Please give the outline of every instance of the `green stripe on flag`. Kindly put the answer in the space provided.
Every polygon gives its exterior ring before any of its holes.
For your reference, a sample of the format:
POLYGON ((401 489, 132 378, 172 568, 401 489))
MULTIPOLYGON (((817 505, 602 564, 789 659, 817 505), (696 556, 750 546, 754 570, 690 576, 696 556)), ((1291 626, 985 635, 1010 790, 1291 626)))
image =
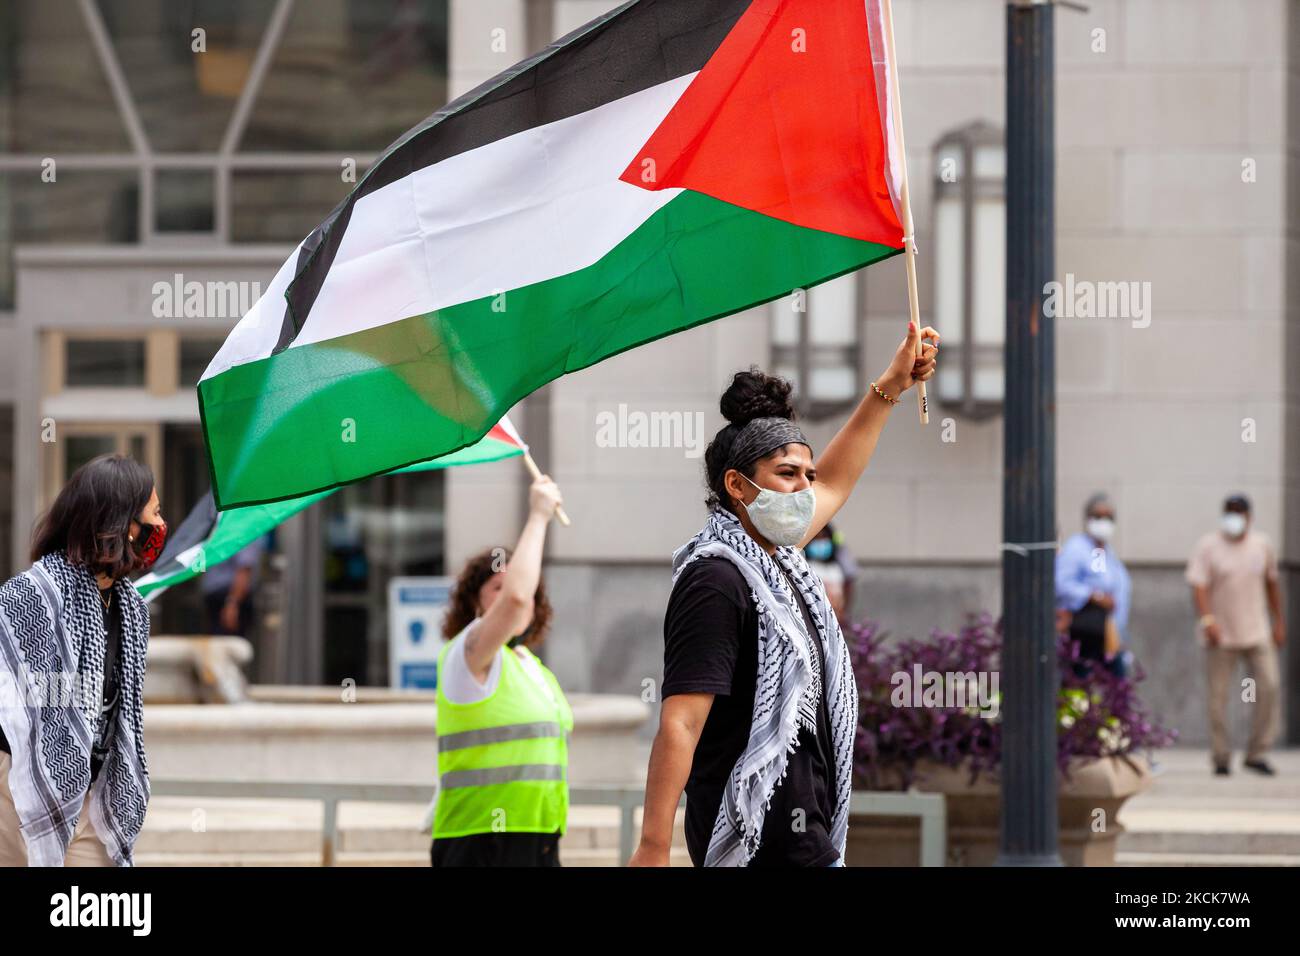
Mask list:
MULTIPOLYGON (((325 491, 275 502, 231 508, 218 513, 214 530, 189 560, 189 566, 167 575, 146 574, 135 582, 138 591, 146 597, 155 591, 182 583, 234 556, 242 548, 298 512, 333 493, 336 489, 332 488, 325 491)), ((491 437, 487 437, 473 445, 453 453, 395 470, 387 474, 413 473, 500 460, 524 454, 521 447, 491 437)))

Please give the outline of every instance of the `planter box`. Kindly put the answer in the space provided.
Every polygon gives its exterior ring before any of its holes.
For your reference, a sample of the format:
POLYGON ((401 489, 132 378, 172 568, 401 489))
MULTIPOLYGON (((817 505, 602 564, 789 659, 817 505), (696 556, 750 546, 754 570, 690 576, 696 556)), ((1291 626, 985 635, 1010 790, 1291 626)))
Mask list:
MULTIPOLYGON (((1064 863, 1073 866, 1114 866, 1116 842, 1123 829, 1116 816, 1125 800, 1149 786, 1151 778, 1146 761, 1137 757, 1110 757, 1097 760, 1080 760, 1072 764, 1069 780, 1058 773, 1059 852, 1064 863)), ((983 776, 971 784, 968 770, 924 762, 918 764, 915 790, 944 794, 947 814, 947 866, 989 866, 997 860, 1000 837, 1000 783, 995 779, 983 776)), ((919 821, 910 818, 852 815, 849 822, 846 862, 851 866, 916 866, 920 858, 919 821)))

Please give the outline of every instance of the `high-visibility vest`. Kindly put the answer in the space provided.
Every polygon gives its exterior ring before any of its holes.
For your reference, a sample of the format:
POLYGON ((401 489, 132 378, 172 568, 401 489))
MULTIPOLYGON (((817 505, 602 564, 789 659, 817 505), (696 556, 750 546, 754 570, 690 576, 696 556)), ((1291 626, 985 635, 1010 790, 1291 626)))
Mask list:
MULTIPOLYGON (((502 664, 496 689, 487 699, 467 704, 454 703, 443 694, 443 680, 438 680, 436 725, 438 749, 439 788, 432 835, 435 839, 496 832, 564 832, 567 821, 568 801, 566 734, 573 729, 572 711, 555 677, 526 647, 522 650, 540 670, 543 682, 530 675, 514 649, 502 648, 502 664)), ((438 673, 442 674, 451 641, 439 653, 438 673)))

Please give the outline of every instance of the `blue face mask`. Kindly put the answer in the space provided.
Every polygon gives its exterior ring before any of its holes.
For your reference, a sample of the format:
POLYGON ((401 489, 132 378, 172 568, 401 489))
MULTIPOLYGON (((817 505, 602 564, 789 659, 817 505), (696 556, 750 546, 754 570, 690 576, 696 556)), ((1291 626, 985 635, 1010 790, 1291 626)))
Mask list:
POLYGON ((805 554, 809 560, 825 562, 830 560, 834 551, 834 544, 829 538, 819 538, 812 541, 805 547, 805 554))

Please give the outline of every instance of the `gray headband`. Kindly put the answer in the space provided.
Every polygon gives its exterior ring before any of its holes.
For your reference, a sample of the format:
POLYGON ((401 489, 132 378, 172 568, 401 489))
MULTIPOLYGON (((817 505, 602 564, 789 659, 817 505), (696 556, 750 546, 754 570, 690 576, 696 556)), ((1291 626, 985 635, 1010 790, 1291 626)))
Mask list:
POLYGON ((797 425, 791 420, 778 417, 755 418, 741 428, 732 445, 724 469, 735 469, 740 470, 776 449, 794 441, 812 447, 797 425))

